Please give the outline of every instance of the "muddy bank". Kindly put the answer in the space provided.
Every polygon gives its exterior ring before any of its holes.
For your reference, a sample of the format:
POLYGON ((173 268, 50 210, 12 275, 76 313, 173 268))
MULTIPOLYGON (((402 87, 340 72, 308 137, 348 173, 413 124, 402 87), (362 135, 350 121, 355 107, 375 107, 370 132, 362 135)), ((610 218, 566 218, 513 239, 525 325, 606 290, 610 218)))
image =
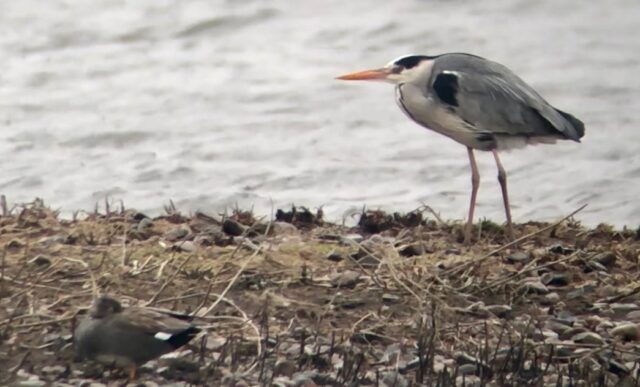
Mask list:
POLYGON ((180 214, 168 206, 166 215, 152 219, 134 210, 110 209, 63 220, 39 201, 7 212, 0 219, 1 272, 0 293, 0 384, 22 386, 126 385, 125 373, 78 359, 73 351, 72 330, 97 291, 115 296, 126 305, 140 305, 190 314, 207 332, 180 351, 142 366, 138 385, 325 386, 574 385, 633 386, 639 383, 640 335, 640 230, 617 230, 604 225, 589 230, 570 218, 557 224, 529 223, 516 225, 517 244, 506 244, 503 227, 487 221, 475 225, 476 241, 470 248, 461 244, 463 224, 445 222, 426 210, 403 214, 364 212, 355 228, 324 222, 322 213, 301 208, 279 210, 272 221, 240 210, 227 214, 180 214))

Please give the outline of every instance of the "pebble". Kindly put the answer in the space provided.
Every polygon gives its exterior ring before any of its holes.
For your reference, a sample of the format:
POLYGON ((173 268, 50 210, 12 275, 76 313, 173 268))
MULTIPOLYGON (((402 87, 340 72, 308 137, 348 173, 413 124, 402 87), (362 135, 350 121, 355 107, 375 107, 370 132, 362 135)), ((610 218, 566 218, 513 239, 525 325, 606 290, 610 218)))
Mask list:
POLYGON ((192 241, 181 241, 183 242, 179 242, 174 245, 179 251, 186 252, 195 252, 198 248, 196 244, 192 241))
POLYGON ((544 298, 545 301, 550 304, 555 304, 560 301, 560 297, 558 293, 554 292, 553 292, 546 294, 544 298))
MULTIPOLYGON (((613 373, 620 377, 623 376, 629 375, 630 371, 630 368, 618 361, 614 359, 608 359, 607 363, 608 367, 608 371, 613 373)), ((631 386, 634 386, 638 384, 632 382, 631 386)), ((623 384, 618 384, 615 386, 623 386, 623 384)))
POLYGON ((627 320, 628 319, 633 320, 640 320, 640 310, 635 310, 630 312, 626 315, 627 320))
POLYGON ((545 325, 546 328, 549 329, 558 334, 563 334, 571 329, 571 327, 561 322, 550 320, 548 320, 545 325))
POLYGON ((634 341, 640 339, 640 325, 632 323, 627 323, 618 326, 610 330, 611 337, 612 336, 620 337, 624 340, 630 341, 634 341))
POLYGON ((394 371, 391 371, 384 374, 382 378, 382 385, 385 387, 406 387, 410 385, 407 380, 404 376, 399 373, 394 371))
POLYGON ((569 247, 564 246, 558 243, 553 245, 549 247, 549 251, 558 254, 566 255, 570 254, 574 252, 574 249, 569 247))
POLYGON ((587 294, 593 293, 595 290, 595 286, 591 285, 586 285, 584 286, 573 290, 566 294, 566 298, 570 300, 573 299, 579 298, 587 294))
POLYGON ((363 235, 353 233, 355 234, 347 234, 339 237, 342 244, 347 245, 351 245, 361 243, 364 239, 363 235))
POLYGON ((475 375, 477 371, 477 366, 474 364, 462 364, 458 369, 459 374, 464 375, 475 375))
POLYGON ((568 275, 561 273, 546 273, 541 276, 541 282, 546 285, 551 286, 565 286, 569 284, 570 280, 568 275))
POLYGON ((57 365, 59 366, 46 366, 41 369, 43 373, 48 374, 55 374, 55 375, 64 373, 66 370, 67 369, 63 366, 57 365))
POLYGON ((605 252, 597 254, 591 258, 591 262, 596 262, 601 265, 608 267, 612 265, 616 262, 616 255, 612 252, 608 251, 610 252, 605 252))
POLYGON ((336 252, 331 252, 331 253, 327 255, 327 259, 334 262, 338 262, 344 260, 344 257, 342 253, 336 252))
POLYGON ((189 230, 183 227, 177 227, 165 233, 164 238, 168 241, 173 242, 183 238, 189 234, 189 230))
POLYGON ((506 257, 507 262, 512 264, 519 263, 525 263, 530 262, 531 258, 530 254, 523 252, 516 252, 506 257))
POLYGON ((405 257, 410 257, 417 256, 425 254, 426 251, 424 245, 421 243, 415 243, 407 246, 403 248, 399 251, 400 255, 404 256, 405 257))
POLYGON ((33 387, 47 386, 47 383, 37 378, 33 378, 35 379, 24 380, 26 381, 21 381, 17 386, 33 387))
POLYGON ((605 340, 599 335, 595 333, 591 332, 584 332, 574 335, 571 339, 573 342, 583 344, 588 344, 601 345, 605 343, 605 340))
POLYGON ((148 228, 152 227, 153 225, 153 221, 149 218, 145 217, 140 220, 136 227, 138 231, 144 231, 148 228))
POLYGON ((542 294, 546 294, 550 292, 549 291, 547 287, 538 279, 526 279, 522 286, 526 293, 542 294))
POLYGON ((611 309, 616 312, 624 312, 640 310, 640 306, 636 304, 632 303, 613 303, 609 305, 611 309))
POLYGON ((37 256, 30 260, 29 263, 38 266, 50 266, 51 264, 51 260, 47 257, 43 255, 37 255, 37 256))
POLYGON ((290 235, 294 235, 298 234, 298 229, 294 224, 278 221, 274 221, 276 222, 272 222, 270 227, 273 234, 280 236, 290 235))
POLYGON ((481 379, 477 376, 473 375, 470 375, 466 376, 458 376, 456 379, 456 386, 463 387, 461 386, 468 387, 477 387, 481 386, 481 379))
POLYGON ((358 272, 350 270, 345 270, 347 271, 340 272, 333 275, 330 279, 330 283, 335 287, 348 287, 350 288, 355 286, 359 282, 361 274, 358 272))
POLYGON ((233 236, 238 236, 242 235, 245 231, 245 226, 234 220, 229 218, 227 218, 223 223, 222 227, 222 231, 227 234, 233 236))
MULTIPOLYGON (((56 236, 44 237, 42 238, 37 242, 46 246, 50 246, 54 244, 60 244, 64 243, 66 238, 64 236, 58 235, 54 235, 56 236)), ((6 246, 10 248, 12 246, 6 246)))
POLYGON ((284 359, 279 359, 276 363, 273 372, 274 376, 285 376, 290 378, 293 374, 297 371, 298 367, 294 362, 284 359))

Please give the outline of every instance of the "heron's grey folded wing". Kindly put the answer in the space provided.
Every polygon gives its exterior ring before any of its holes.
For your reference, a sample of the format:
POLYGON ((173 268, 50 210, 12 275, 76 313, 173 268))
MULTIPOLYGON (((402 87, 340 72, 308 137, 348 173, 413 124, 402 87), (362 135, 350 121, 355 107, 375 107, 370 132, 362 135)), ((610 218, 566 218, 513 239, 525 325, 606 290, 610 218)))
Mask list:
POLYGON ((456 114, 479 130, 505 135, 536 136, 553 136, 562 137, 578 141, 584 133, 584 125, 574 117, 556 109, 544 100, 539 94, 507 68, 496 63, 473 57, 469 58, 457 57, 434 69, 432 80, 432 87, 438 97, 445 103, 449 104, 456 114))

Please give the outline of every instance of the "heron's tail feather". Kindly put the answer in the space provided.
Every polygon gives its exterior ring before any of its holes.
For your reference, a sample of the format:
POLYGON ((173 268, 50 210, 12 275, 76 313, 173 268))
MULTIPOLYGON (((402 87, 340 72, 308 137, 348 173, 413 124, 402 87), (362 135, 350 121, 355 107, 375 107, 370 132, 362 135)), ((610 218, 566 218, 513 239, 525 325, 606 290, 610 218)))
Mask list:
POLYGON ((562 111, 558 109, 555 110, 567 121, 568 121, 575 131, 575 139, 572 135, 571 139, 577 141, 584 136, 585 132, 585 128, 584 123, 572 115, 568 113, 562 111))

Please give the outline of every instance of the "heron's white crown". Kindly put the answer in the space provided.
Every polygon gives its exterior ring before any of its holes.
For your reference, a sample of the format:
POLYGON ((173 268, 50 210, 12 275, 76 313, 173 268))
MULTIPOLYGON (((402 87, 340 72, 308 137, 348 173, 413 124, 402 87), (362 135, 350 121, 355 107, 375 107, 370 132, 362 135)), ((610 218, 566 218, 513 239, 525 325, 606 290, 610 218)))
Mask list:
POLYGON ((403 83, 408 83, 425 81, 430 77, 434 60, 429 58, 422 59, 417 65, 409 68, 401 67, 403 66, 397 64, 397 62, 412 55, 407 55, 396 59, 388 63, 385 68, 392 70, 387 77, 386 81, 396 84, 403 83))

